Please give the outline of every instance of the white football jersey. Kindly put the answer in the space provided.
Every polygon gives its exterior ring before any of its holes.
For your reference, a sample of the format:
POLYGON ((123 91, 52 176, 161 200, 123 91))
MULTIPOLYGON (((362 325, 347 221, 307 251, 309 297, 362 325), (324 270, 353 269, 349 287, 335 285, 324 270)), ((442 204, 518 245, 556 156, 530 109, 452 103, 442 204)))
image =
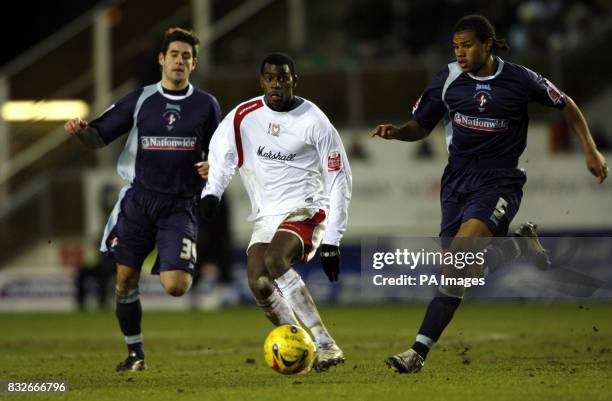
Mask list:
POLYGON ((210 142, 208 159, 210 166, 207 184, 202 193, 202 197, 211 194, 220 198, 230 181, 237 167, 252 205, 252 211, 249 217, 250 221, 266 216, 285 214, 300 208, 325 209, 327 216, 327 230, 323 240, 325 244, 339 245, 347 223, 347 211, 352 189, 352 175, 344 147, 337 131, 322 111, 310 101, 304 99, 295 109, 285 112, 274 111, 265 104, 264 97, 260 96, 239 105, 226 116, 216 130, 210 142))

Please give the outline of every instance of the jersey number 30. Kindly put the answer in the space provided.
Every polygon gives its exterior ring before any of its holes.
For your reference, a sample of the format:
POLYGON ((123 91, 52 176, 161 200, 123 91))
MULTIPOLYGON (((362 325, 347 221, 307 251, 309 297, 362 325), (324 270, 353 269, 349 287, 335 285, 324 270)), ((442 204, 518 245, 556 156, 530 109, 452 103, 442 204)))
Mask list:
POLYGON ((180 258, 184 260, 191 260, 195 262, 197 256, 196 251, 196 244, 188 238, 183 238, 182 243, 182 247, 180 255, 180 258))

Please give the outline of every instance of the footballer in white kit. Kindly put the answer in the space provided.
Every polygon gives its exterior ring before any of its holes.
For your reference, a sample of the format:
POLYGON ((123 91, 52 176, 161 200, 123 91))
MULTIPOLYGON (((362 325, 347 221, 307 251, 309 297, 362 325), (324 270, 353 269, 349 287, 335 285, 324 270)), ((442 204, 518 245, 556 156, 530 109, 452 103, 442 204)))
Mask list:
POLYGON ((249 220, 254 222, 254 230, 247 250, 249 284, 258 304, 274 324, 298 324, 296 317, 310 330, 317 346, 317 354, 313 366, 317 370, 324 370, 345 360, 343 354, 329 334, 322 322, 313 300, 299 274, 290 267, 293 262, 308 262, 321 246, 321 264, 330 281, 337 281, 340 268, 339 246, 347 224, 347 210, 351 196, 352 180, 350 167, 340 136, 323 112, 312 102, 292 95, 297 82, 294 61, 288 56, 278 52, 266 57, 261 64, 260 82, 264 95, 240 104, 227 115, 216 130, 210 143, 208 182, 202 193, 200 209, 203 215, 211 215, 237 168, 250 199, 252 208, 249 220))

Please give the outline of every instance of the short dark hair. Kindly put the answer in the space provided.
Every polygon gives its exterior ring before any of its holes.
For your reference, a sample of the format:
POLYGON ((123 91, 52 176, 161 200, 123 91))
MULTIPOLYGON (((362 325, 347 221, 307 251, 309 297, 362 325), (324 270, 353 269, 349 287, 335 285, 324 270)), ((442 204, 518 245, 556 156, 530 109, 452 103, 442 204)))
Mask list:
POLYGON ((175 41, 179 41, 187 43, 191 45, 192 49, 193 57, 196 58, 197 56, 198 46, 200 42, 198 38, 194 32, 189 30, 177 27, 173 27, 165 31, 162 43, 161 49, 161 53, 165 55, 169 47, 170 43, 175 41))
POLYGON ((466 31, 472 31, 480 41, 484 43, 490 38, 492 39, 493 43, 492 50, 502 50, 506 51, 509 50, 509 46, 505 39, 501 39, 496 37, 495 29, 490 21, 485 17, 481 15, 469 15, 460 19, 455 25, 453 31, 454 34, 466 31))
POLYGON ((263 74, 265 64, 278 65, 288 65, 291 74, 295 76, 296 75, 295 64, 294 60, 288 55, 283 53, 275 52, 277 53, 272 53, 267 55, 263 60, 260 67, 260 74, 263 74))

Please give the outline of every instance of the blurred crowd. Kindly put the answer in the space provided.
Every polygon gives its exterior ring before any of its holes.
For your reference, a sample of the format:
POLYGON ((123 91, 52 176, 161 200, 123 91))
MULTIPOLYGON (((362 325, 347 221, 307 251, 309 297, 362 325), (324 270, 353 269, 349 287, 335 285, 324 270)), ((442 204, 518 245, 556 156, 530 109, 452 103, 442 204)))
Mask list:
POLYGON ((513 54, 542 53, 558 50, 572 50, 583 44, 583 38, 594 38, 612 28, 612 4, 605 0, 576 1, 572 0, 514 0, 499 2, 484 0, 425 0, 405 1, 383 0, 359 0, 350 2, 346 16, 346 26, 351 38, 354 52, 359 60, 374 60, 399 61, 425 55, 430 52, 447 54, 451 51, 450 40, 452 27, 462 15, 477 13, 487 16, 497 29, 499 36, 509 40, 513 54))
MULTIPOLYGON (((342 63, 378 63, 383 62, 406 63, 416 58, 438 62, 451 54, 451 31, 455 22, 464 15, 477 13, 487 16, 497 28, 498 36, 508 39, 513 54, 519 58, 559 50, 570 51, 584 45, 584 38, 598 39, 612 30, 612 3, 608 0, 509 0, 501 1, 479 0, 347 0, 333 1, 311 0, 306 3, 308 12, 307 30, 308 42, 298 57, 300 64, 323 65, 342 63)), ((273 31, 255 36, 242 36, 233 38, 224 44, 224 49, 218 52, 217 61, 225 65, 245 65, 256 64, 259 47, 269 44, 265 36, 279 34, 273 31)))

